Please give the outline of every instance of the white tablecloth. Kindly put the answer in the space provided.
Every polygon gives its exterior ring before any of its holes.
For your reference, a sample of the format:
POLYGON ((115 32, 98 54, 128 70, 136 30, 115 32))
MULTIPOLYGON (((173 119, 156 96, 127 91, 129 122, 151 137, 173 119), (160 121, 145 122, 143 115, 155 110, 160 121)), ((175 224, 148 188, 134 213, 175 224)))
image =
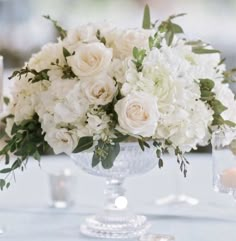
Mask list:
MULTIPOLYGON (((79 226, 87 214, 90 214, 102 207, 104 182, 103 178, 91 176, 79 170, 67 156, 56 156, 42 158, 41 168, 39 168, 37 162, 30 160, 27 170, 23 173, 16 173, 17 178, 16 183, 13 182, 9 190, 0 193, 0 222, 6 229, 5 235, 0 236, 0 240, 8 241, 27 241, 31 240, 48 241, 59 241, 90 240, 79 235, 79 226), (48 181, 48 172, 52 172, 63 167, 68 167, 72 169, 77 177, 76 200, 76 205, 70 209, 60 210, 49 208, 50 196, 48 181)), ((165 167, 160 171, 157 167, 152 171, 142 176, 129 178, 125 183, 129 205, 134 211, 147 215, 152 225, 151 231, 155 233, 163 233, 175 235, 177 241, 236 241, 236 205, 230 196, 214 192, 212 187, 211 154, 189 154, 188 158, 191 164, 188 169, 188 177, 184 179, 178 169, 175 159, 168 156, 165 159, 165 167), (200 199, 199 205, 192 207, 181 206, 165 207, 155 205, 155 200, 159 198, 175 192, 177 182, 179 182, 179 190, 200 199)))

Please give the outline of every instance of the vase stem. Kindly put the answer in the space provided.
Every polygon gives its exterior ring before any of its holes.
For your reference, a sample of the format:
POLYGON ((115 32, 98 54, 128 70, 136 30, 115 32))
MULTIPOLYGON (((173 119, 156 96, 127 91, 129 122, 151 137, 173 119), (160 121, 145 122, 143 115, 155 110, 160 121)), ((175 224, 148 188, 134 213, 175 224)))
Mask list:
POLYGON ((107 178, 106 183, 106 187, 104 192, 105 196, 105 210, 116 210, 121 208, 117 206, 117 198, 122 197, 123 197, 125 193, 125 189, 123 187, 123 183, 124 179, 120 178, 122 179, 107 178))

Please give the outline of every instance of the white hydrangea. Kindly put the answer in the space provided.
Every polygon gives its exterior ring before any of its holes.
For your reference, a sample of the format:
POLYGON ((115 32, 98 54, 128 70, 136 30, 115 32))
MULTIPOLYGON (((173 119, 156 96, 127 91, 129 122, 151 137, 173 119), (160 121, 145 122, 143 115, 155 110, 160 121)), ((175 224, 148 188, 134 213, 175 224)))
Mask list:
POLYGON ((59 68, 51 63, 55 63, 58 58, 58 60, 60 65, 63 66, 66 62, 65 63, 65 58, 63 54, 63 46, 61 42, 57 42, 59 43, 51 43, 44 45, 40 52, 37 53, 32 56, 28 63, 29 68, 34 69, 37 71, 40 71, 46 69, 56 69, 59 68))
MULTIPOLYGON (((198 54, 194 53, 191 45, 187 44, 185 40, 175 36, 172 45, 168 46, 165 40, 161 41, 159 47, 149 48, 149 38, 155 34, 155 30, 135 29, 119 29, 108 24, 84 24, 77 28, 68 31, 66 38, 55 43, 46 44, 39 53, 33 55, 26 66, 37 71, 47 70, 47 80, 42 79, 36 83, 32 83, 33 73, 17 77, 13 92, 13 101, 10 106, 10 112, 15 117, 7 120, 7 132, 10 136, 13 123, 20 124, 23 120, 30 119, 37 113, 46 140, 56 153, 64 152, 70 154, 76 146, 81 137, 92 136, 95 144, 100 139, 107 141, 113 141, 116 131, 135 137, 150 138, 159 140, 163 143, 167 140, 171 142, 173 147, 178 147, 183 153, 197 148, 198 145, 206 145, 211 137, 209 130, 212 126, 214 112, 208 103, 201 100, 200 79, 211 79, 214 83, 214 97, 218 100, 227 108, 221 115, 225 119, 236 123, 236 103, 232 92, 227 84, 221 84, 224 78, 225 64, 220 64, 220 57, 219 53, 209 54, 198 54), (137 71, 133 48, 145 51, 140 68, 137 71), (65 48, 69 53, 65 54, 65 48)), ((160 39, 164 36, 163 32, 158 35, 160 39)))

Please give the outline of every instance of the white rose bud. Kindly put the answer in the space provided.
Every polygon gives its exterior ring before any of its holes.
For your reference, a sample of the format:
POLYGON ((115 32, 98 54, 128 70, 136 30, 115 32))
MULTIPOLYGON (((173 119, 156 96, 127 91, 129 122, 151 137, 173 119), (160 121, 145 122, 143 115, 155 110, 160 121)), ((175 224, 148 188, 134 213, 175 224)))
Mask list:
POLYGON ((106 72, 111 62, 112 56, 112 49, 105 47, 104 44, 100 43, 89 43, 87 44, 83 44, 78 47, 75 52, 75 54, 67 58, 69 64, 72 68, 73 71, 79 78, 84 77, 89 77, 96 76, 102 73, 106 72))
POLYGON ((97 78, 93 78, 86 80, 81 81, 81 88, 84 92, 83 93, 85 97, 90 103, 90 104, 99 105, 105 105, 111 102, 116 92, 116 88, 114 80, 112 79, 108 76, 100 76, 97 78))
POLYGON ((115 110, 118 115, 118 121, 121 128, 126 132, 130 134, 136 135, 140 135, 144 137, 149 137, 155 134, 157 123, 159 118, 159 114, 157 105, 157 101, 155 97, 151 95, 144 92, 135 92, 128 95, 122 99, 118 101, 115 106, 115 110))

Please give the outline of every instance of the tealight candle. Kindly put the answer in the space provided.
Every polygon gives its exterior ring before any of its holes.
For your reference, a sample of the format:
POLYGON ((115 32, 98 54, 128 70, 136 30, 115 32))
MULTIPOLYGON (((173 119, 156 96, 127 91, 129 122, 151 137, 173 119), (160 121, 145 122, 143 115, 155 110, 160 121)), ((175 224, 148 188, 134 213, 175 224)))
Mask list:
POLYGON ((56 208, 66 208, 74 204, 74 192, 76 185, 76 177, 72 175, 70 169, 66 169, 61 172, 57 174, 49 174, 50 185, 51 193, 51 202, 50 206, 56 208))
POLYGON ((235 188, 236 190, 236 168, 231 168, 224 170, 222 174, 220 176, 220 181, 223 186, 227 188, 235 188))

